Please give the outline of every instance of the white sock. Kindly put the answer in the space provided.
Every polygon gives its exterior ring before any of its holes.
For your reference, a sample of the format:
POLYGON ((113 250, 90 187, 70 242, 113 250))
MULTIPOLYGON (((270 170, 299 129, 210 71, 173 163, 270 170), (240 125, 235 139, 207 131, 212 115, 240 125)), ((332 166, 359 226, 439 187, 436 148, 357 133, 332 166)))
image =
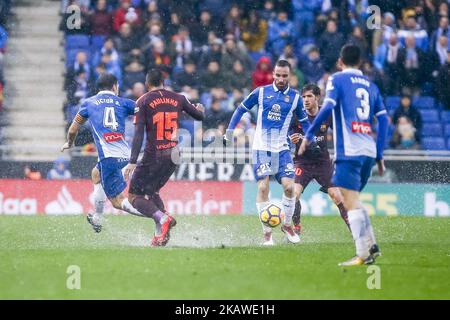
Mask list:
POLYGON ((289 198, 283 194, 282 199, 282 203, 285 215, 284 220, 284 224, 292 225, 292 218, 294 214, 295 208, 295 204, 296 200, 295 196, 291 198, 289 198))
POLYGON ((97 183, 99 184, 94 184, 94 205, 95 211, 93 219, 96 224, 101 224, 102 216, 103 218, 104 206, 107 198, 101 183, 97 183))
POLYGON ((376 244, 376 241, 372 225, 371 224, 370 218, 366 209, 363 209, 363 210, 365 214, 366 232, 368 237, 369 247, 369 249, 372 245, 376 244))
MULTIPOLYGON (((257 202, 256 204, 258 215, 262 209, 270 204, 270 202, 266 201, 268 202, 257 202)), ((261 222, 261 223, 263 230, 264 233, 272 232, 272 228, 265 225, 261 222)))
POLYGON ((356 255, 364 259, 368 257, 369 255, 368 239, 366 223, 366 215, 363 209, 348 210, 348 217, 353 238, 355 242, 356 250, 356 255))
POLYGON ((137 209, 133 207, 127 198, 126 198, 122 201, 121 206, 122 210, 123 210, 131 214, 138 216, 145 217, 145 215, 141 214, 137 209))

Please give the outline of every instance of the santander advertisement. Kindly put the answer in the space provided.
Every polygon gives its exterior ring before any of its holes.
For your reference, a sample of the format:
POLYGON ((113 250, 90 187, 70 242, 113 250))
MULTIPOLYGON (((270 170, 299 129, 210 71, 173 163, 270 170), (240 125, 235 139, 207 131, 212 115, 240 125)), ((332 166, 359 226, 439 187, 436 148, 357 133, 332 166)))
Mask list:
MULTIPOLYGON (((89 180, 66 180, 62 181, 50 180, 41 180, 37 181, 8 179, 0 179, 0 214, 11 215, 61 215, 84 214, 93 211, 93 186, 89 180)), ((219 182, 169 181, 159 192, 169 213, 177 215, 215 215, 238 214, 242 213, 242 204, 243 186, 241 182, 219 182)), ((114 214, 127 214, 119 210, 114 209, 108 201, 104 212, 114 214)))

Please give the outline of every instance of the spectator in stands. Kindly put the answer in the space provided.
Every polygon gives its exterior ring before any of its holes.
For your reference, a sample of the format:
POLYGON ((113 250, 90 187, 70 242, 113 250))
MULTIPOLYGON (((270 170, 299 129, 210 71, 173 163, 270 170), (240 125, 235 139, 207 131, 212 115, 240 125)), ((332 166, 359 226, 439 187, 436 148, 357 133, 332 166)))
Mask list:
POLYGON ((124 91, 127 91, 132 89, 135 83, 144 83, 145 81, 145 69, 143 65, 138 62, 140 61, 132 61, 131 63, 126 66, 124 70, 123 87, 124 91))
POLYGON ((383 21, 380 29, 375 29, 373 34, 372 41, 372 51, 374 55, 377 50, 383 43, 387 45, 390 40, 392 34, 397 32, 395 21, 395 16, 391 12, 387 12, 383 14, 383 21))
POLYGON ((410 90, 417 93, 423 81, 425 63, 425 54, 420 48, 416 47, 415 42, 415 38, 412 34, 405 39, 405 47, 400 50, 402 64, 401 67, 402 70, 401 81, 403 87, 406 87, 410 90))
POLYGON ((216 61, 220 63, 222 59, 222 50, 223 42, 222 40, 217 38, 210 44, 207 51, 203 53, 201 57, 200 56, 199 67, 201 71, 207 70, 206 69, 211 61, 216 61))
POLYGON ((379 46, 376 52, 374 59, 374 65, 380 74, 383 79, 383 83, 384 92, 389 95, 396 95, 399 91, 399 84, 402 71, 402 67, 404 63, 404 54, 401 54, 401 45, 398 40, 396 33, 392 33, 387 44, 383 43, 379 46))
POLYGON ((171 42, 169 50, 171 58, 174 63, 175 71, 181 71, 185 62, 190 56, 193 50, 193 46, 189 30, 186 26, 181 26, 178 33, 174 36, 171 42))
MULTIPOLYGON (((230 113, 222 108, 222 101, 219 99, 213 99, 212 103, 210 107, 206 109, 205 115, 205 119, 203 120, 203 124, 204 130, 214 129, 218 129, 220 126, 224 127, 228 124, 229 118, 231 118, 230 113)), ((223 127, 221 131, 224 131, 223 127)))
POLYGON ((390 146, 395 149, 418 149, 419 147, 418 141, 416 139, 416 129, 409 118, 405 116, 399 117, 393 134, 390 142, 390 146))
POLYGON ((337 26, 336 21, 332 20, 328 20, 326 30, 319 39, 318 44, 322 58, 323 58, 325 70, 328 71, 335 69, 335 65, 339 57, 339 53, 341 48, 345 43, 343 35, 337 30, 337 26))
POLYGON ((127 92, 126 95, 126 97, 130 99, 135 101, 143 95, 146 91, 144 83, 140 82, 136 82, 133 86, 131 92, 127 92))
POLYGON ((319 11, 321 7, 323 0, 292 0, 293 16, 293 20, 295 28, 295 33, 300 37, 312 37, 314 30, 315 13, 319 11))
POLYGON ((0 55, 6 52, 6 47, 8 39, 8 34, 5 28, 1 25, 0 26, 0 55))
POLYGON ((182 71, 176 74, 175 73, 173 84, 175 90, 178 91, 184 86, 188 86, 192 88, 198 88, 199 86, 199 76, 196 69, 196 65, 194 61, 190 59, 185 62, 185 63, 182 71))
POLYGON ((145 58, 147 70, 158 67, 162 69, 165 72, 169 74, 172 72, 172 61, 169 55, 166 51, 164 43, 162 40, 156 40, 152 46, 150 51, 145 52, 145 58))
POLYGON ((65 90, 75 92, 76 90, 77 81, 76 77, 82 73, 85 73, 85 78, 89 81, 91 77, 91 71, 89 63, 87 61, 87 55, 83 50, 77 53, 75 61, 73 66, 69 67, 66 73, 65 82, 64 86, 65 90), (74 88, 75 85, 75 90, 74 88))
POLYGON ((118 52, 116 48, 115 49, 115 44, 112 38, 107 38, 104 43, 103 46, 95 56, 93 60, 93 65, 97 65, 101 58, 105 55, 111 56, 110 57, 110 62, 119 65, 120 63, 120 57, 118 52))
POLYGON ((235 61, 238 60, 240 61, 246 70, 250 70, 252 64, 251 59, 245 51, 238 47, 236 41, 235 37, 231 34, 227 34, 225 37, 225 47, 222 55, 221 62, 221 70, 231 70, 235 61))
POLYGON ((306 59, 301 62, 300 68, 304 76, 306 82, 315 83, 322 77, 325 72, 325 68, 320 56, 320 53, 317 47, 312 47, 308 54, 306 59))
POLYGON ((396 127, 401 117, 406 117, 411 120, 412 124, 416 130, 415 133, 416 141, 420 142, 421 133, 422 129, 422 117, 420 113, 416 108, 412 106, 411 97, 408 95, 403 95, 400 101, 400 105, 395 111, 393 117, 393 123, 396 127))
POLYGON ((203 91, 208 91, 212 88, 216 87, 220 87, 224 88, 226 84, 224 79, 223 74, 221 71, 221 67, 217 61, 211 61, 208 65, 207 70, 203 72, 200 78, 200 83, 202 92, 203 91))
MULTIPOLYGON (((432 34, 430 41, 430 49, 434 51, 439 42, 440 37, 443 36, 447 36, 447 38, 450 38, 449 16, 441 16, 439 20, 439 26, 432 34)), ((449 42, 447 50, 448 49, 450 49, 450 44, 449 42)))
POLYGON ((443 105, 447 110, 450 110, 450 50, 448 50, 447 53, 447 59, 445 64, 441 66, 438 73, 437 82, 437 94, 438 98, 443 105))
POLYGON ((147 23, 147 32, 141 41, 141 45, 140 47, 143 52, 145 52, 151 50, 151 48, 155 43, 160 41, 164 41, 164 37, 161 30, 161 25, 158 23, 149 23, 151 22, 147 23))
POLYGON ((255 89, 257 87, 267 85, 272 83, 273 81, 273 70, 271 61, 269 57, 265 56, 262 56, 258 61, 256 65, 255 70, 252 75, 252 89, 255 89))
POLYGON ((398 36, 401 42, 406 45, 407 38, 413 37, 416 48, 420 48, 422 51, 426 51, 428 48, 428 36, 427 32, 418 25, 415 16, 410 16, 406 18, 405 28, 398 31, 398 36))
POLYGON ((29 164, 31 165, 25 165, 24 170, 24 177, 25 179, 34 180, 41 180, 42 178, 42 176, 40 172, 34 164, 29 164))
POLYGON ((120 28, 119 33, 115 38, 115 45, 118 51, 121 55, 127 54, 129 52, 133 49, 139 47, 139 40, 138 38, 132 30, 130 24, 128 23, 123 23, 120 28))
POLYGON ((133 49, 125 55, 122 56, 122 63, 125 67, 126 66, 133 62, 137 62, 145 66, 145 57, 141 50, 137 48, 135 48, 133 49))
POLYGON ((125 23, 129 23, 132 28, 137 30, 141 22, 140 16, 142 11, 131 6, 131 0, 120 0, 120 7, 114 12, 113 25, 113 29, 117 32, 119 31, 122 24, 125 23))
POLYGON ((231 8, 228 14, 225 19, 225 26, 224 26, 226 35, 227 34, 233 34, 236 39, 239 39, 241 36, 241 31, 240 26, 242 18, 241 17, 241 13, 240 9, 238 5, 234 4, 231 8))
POLYGON ((145 23, 152 22, 156 22, 156 21, 160 22, 161 17, 159 13, 159 10, 157 1, 153 0, 146 0, 145 2, 147 5, 144 11, 141 16, 142 21, 145 23))
POLYGON ((92 12, 90 16, 91 34, 94 37, 101 37, 105 38, 111 35, 113 30, 112 28, 113 22, 113 17, 111 13, 107 10, 107 4, 106 0, 98 0, 97 2, 96 9, 92 12))
POLYGON ((438 59, 439 65, 443 65, 446 63, 448 50, 450 50, 449 43, 449 37, 446 35, 441 35, 438 40, 438 42, 435 47, 435 51, 437 55, 438 59))
POLYGON ((352 44, 357 46, 360 50, 361 54, 361 59, 364 60, 367 58, 368 54, 368 50, 369 50, 367 41, 363 32, 360 26, 356 24, 353 28, 352 33, 349 37, 347 41, 348 44, 352 44))
POLYGON ((227 92, 231 92, 233 89, 238 88, 242 90, 250 88, 252 84, 251 79, 248 73, 244 68, 243 64, 237 59, 233 64, 232 70, 224 70, 224 76, 226 85, 225 88, 227 92))
POLYGON ((193 43, 195 47, 200 47, 208 43, 208 35, 212 32, 220 36, 219 31, 222 32, 222 27, 219 21, 212 21, 210 12, 206 10, 201 11, 199 21, 193 25, 191 35, 193 43), (219 26, 216 25, 219 24, 219 26))
POLYGON ((271 53, 274 59, 277 59, 281 54, 285 46, 292 41, 295 35, 294 32, 294 25, 289 19, 286 11, 279 12, 275 21, 270 21, 268 29, 268 36, 266 46, 267 51, 271 53))
POLYGON ((264 48, 267 39, 268 27, 267 21, 260 18, 258 12, 255 10, 251 10, 247 18, 243 20, 241 29, 242 31, 242 39, 248 49, 250 53, 255 52, 261 52, 264 48))
POLYGON ((276 14, 274 8, 274 4, 273 0, 266 0, 264 3, 263 10, 262 8, 259 12, 261 19, 265 20, 268 24, 271 20, 272 21, 276 20, 276 14))
MULTIPOLYGON (((171 12, 170 17, 170 22, 164 28, 163 34, 165 39, 170 39, 178 33, 181 26, 181 21, 179 16, 177 12, 171 12)), ((206 42, 207 41, 203 42, 206 43, 206 42)))
POLYGON ((55 161, 53 167, 47 174, 47 179, 52 180, 67 180, 72 178, 72 174, 71 173, 68 169, 68 160, 63 157, 58 157, 55 161))

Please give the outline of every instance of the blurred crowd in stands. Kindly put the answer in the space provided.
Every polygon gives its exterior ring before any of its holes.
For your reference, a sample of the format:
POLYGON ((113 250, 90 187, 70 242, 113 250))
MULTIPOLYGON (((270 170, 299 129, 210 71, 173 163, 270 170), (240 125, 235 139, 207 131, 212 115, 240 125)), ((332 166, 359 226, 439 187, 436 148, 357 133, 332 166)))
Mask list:
MULTIPOLYGON (((223 131, 236 107, 253 88, 272 83, 272 67, 278 59, 287 59, 294 68, 290 86, 298 90, 306 83, 316 83, 324 90, 329 75, 335 72, 340 49, 346 43, 354 43, 361 49, 364 60, 362 71, 379 87, 386 99, 386 106, 392 118, 389 147, 402 149, 421 148, 439 150, 450 149, 450 52, 449 3, 445 0, 401 0, 397 1, 341 0, 267 0, 263 1, 199 0, 62 0, 60 30, 65 33, 66 71, 65 89, 68 95, 64 111, 69 125, 84 98, 96 93, 94 83, 100 74, 108 71, 119 78, 121 95, 135 100, 145 92, 144 82, 146 73, 150 68, 159 67, 164 71, 166 88, 184 93, 193 102, 202 102, 206 107, 206 118, 202 129, 218 128, 223 131), (377 5, 381 10, 380 26, 372 26, 371 12, 367 10, 370 5, 377 5), (71 6, 81 7, 81 23, 75 28, 68 22, 74 11, 71 6)), ((256 114, 251 113, 241 121, 241 128, 245 131, 255 126, 256 114)), ((81 135, 77 144, 84 145, 90 141, 88 129, 81 135)), ((192 121, 183 120, 182 125, 194 134, 195 128, 192 121)), ((131 139, 132 125, 127 136, 131 139)))
POLYGON ((2 111, 4 98, 3 93, 5 81, 4 76, 4 56, 6 52, 6 49, 8 37, 7 26, 7 22, 10 12, 11 0, 2 0, 0 3, 0 112, 2 111))

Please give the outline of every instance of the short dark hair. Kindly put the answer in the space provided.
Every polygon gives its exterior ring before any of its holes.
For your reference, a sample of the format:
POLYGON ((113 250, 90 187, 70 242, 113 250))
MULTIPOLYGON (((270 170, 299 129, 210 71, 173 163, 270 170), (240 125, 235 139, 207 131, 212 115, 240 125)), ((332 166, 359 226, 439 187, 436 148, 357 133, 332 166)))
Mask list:
POLYGON ((361 57, 361 53, 359 47, 355 45, 350 44, 346 44, 341 50, 340 55, 343 63, 347 66, 358 66, 360 63, 361 57))
POLYGON ((163 73, 160 69, 156 68, 149 70, 146 76, 146 84, 154 87, 162 85, 164 81, 164 77, 163 73))
POLYGON ((308 91, 312 91, 313 95, 318 96, 320 96, 321 92, 321 90, 317 85, 312 83, 308 83, 302 87, 301 93, 302 95, 308 91))
POLYGON ((276 62, 275 66, 282 67, 288 67, 291 72, 291 70, 292 69, 291 65, 287 60, 281 59, 276 62))
POLYGON ((104 90, 110 90, 112 89, 114 85, 118 84, 118 79, 113 74, 109 73, 105 73, 100 75, 96 82, 96 86, 99 91, 104 90))

